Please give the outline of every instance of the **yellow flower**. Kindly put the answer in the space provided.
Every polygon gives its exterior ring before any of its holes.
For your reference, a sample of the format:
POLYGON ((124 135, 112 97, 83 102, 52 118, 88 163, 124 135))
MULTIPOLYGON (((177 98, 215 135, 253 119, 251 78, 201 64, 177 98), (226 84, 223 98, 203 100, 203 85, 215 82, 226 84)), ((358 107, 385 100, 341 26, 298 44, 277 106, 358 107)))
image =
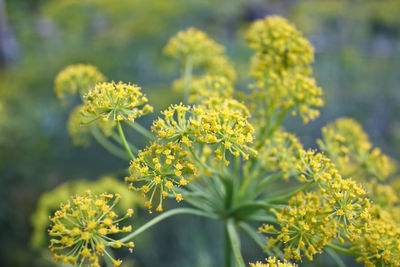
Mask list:
POLYGON ((193 63, 198 65, 203 64, 215 56, 223 54, 225 48, 215 42, 215 41, 208 37, 206 33, 197 29, 193 28, 186 29, 188 30, 178 32, 175 36, 170 39, 168 43, 164 49, 164 53, 172 57, 186 60, 189 56, 193 63))
POLYGON ((90 65, 79 64, 75 65, 71 65, 62 70, 57 76, 55 80, 55 85, 54 89, 58 97, 58 98, 62 99, 69 95, 74 95, 78 92, 82 94, 86 93, 90 89, 95 86, 95 84, 99 82, 103 82, 106 80, 102 73, 94 66, 90 65))
POLYGON ((257 53, 253 61, 252 70, 251 72, 253 77, 257 77, 261 71, 270 71, 279 72, 283 70, 295 70, 296 72, 308 75, 311 71, 309 65, 314 61, 313 48, 307 39, 305 39, 299 31, 284 18, 277 16, 269 16, 262 19, 258 20, 253 23, 248 31, 246 39, 249 47, 257 52, 257 53))
POLYGON ((250 263, 250 267, 296 267, 299 265, 293 264, 292 264, 286 261, 282 262, 274 257, 268 257, 270 258, 266 259, 266 263, 258 262, 254 263, 250 263))
POLYGON ((318 140, 318 143, 322 151, 324 151, 335 163, 343 174, 348 174, 359 180, 369 178, 381 180, 385 179, 396 171, 396 162, 392 159, 382 153, 379 149, 375 148, 373 149, 368 137, 360 124, 354 120, 349 118, 341 118, 327 125, 322 130, 322 140, 318 140))
MULTIPOLYGON (((111 238, 108 234, 115 234, 121 232, 125 232, 132 228, 124 228, 122 229, 118 227, 118 222, 126 218, 126 216, 118 220, 114 218, 116 215, 112 210, 119 200, 119 195, 107 194, 94 195, 94 197, 89 190, 82 196, 75 196, 72 200, 61 206, 59 210, 55 212, 54 216, 50 219, 52 223, 49 233, 51 238, 49 247, 54 256, 55 261, 69 262, 75 265, 78 261, 80 265, 87 260, 93 265, 98 265, 99 257, 103 255, 106 246, 110 246, 114 243, 127 247, 132 247, 132 243, 122 243, 111 238)), ((112 262, 118 262, 107 254, 106 255, 110 258, 112 262)))
POLYGON ((287 208, 282 208, 278 211, 272 210, 276 215, 280 230, 270 225, 264 225, 258 229, 259 231, 268 235, 276 235, 276 238, 270 238, 266 248, 283 246, 285 259, 290 259, 301 260, 303 255, 312 260, 314 255, 318 253, 322 253, 323 248, 332 238, 336 236, 337 222, 329 217, 326 213, 331 209, 321 201, 319 196, 313 193, 306 194, 300 193, 291 198, 287 208))
POLYGON ((110 83, 99 83, 85 95, 86 100, 85 105, 81 112, 83 117, 82 122, 85 123, 90 123, 99 119, 101 119, 106 122, 109 121, 117 121, 124 120, 132 122, 137 118, 143 115, 145 115, 153 111, 153 109, 149 104, 144 105, 148 100, 146 96, 141 92, 141 88, 136 85, 126 84, 121 82, 117 83, 112 82, 110 83))
POLYGON ((193 103, 200 102, 205 99, 212 97, 217 97, 228 98, 232 97, 233 93, 233 89, 231 81, 226 78, 222 76, 214 76, 208 75, 198 79, 193 80, 190 87, 190 93, 189 102, 193 103))
POLYGON ((187 185, 189 177, 197 175, 197 170, 194 166, 186 151, 182 150, 180 146, 171 142, 167 143, 155 142, 144 150, 139 152, 137 158, 132 161, 129 169, 132 176, 126 178, 126 181, 129 182, 129 188, 140 190, 145 194, 149 194, 150 198, 147 205, 150 210, 152 206, 151 203, 158 200, 157 211, 162 211, 162 200, 168 195, 167 192, 172 192, 178 202, 182 200, 182 195, 177 193, 176 192, 176 188, 187 185), (157 191, 159 198, 153 199, 157 191))
POLYGON ((296 166, 301 163, 301 159, 298 154, 304 149, 299 141, 295 135, 279 130, 273 134, 271 138, 265 140, 263 145, 259 151, 258 155, 258 159, 266 170, 273 171, 273 172, 280 171, 283 173, 283 178, 286 179, 297 174, 296 166))

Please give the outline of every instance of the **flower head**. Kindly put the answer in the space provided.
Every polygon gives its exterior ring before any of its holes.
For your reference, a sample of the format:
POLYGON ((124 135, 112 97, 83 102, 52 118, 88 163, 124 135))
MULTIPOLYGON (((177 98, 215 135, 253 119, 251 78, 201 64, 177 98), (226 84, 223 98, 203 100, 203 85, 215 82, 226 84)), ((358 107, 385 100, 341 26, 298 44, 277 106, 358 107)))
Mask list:
POLYGON ((268 257, 270 258, 266 259, 266 263, 258 262, 254 263, 250 263, 250 267, 297 267, 297 265, 296 264, 292 264, 286 261, 284 261, 282 262, 274 257, 268 257))
POLYGON ((85 95, 86 99, 84 108, 82 109, 83 123, 88 123, 100 119, 104 122, 111 121, 120 121, 125 120, 133 122, 137 118, 152 112, 153 108, 149 104, 144 105, 148 100, 146 96, 141 92, 141 88, 136 85, 126 84, 121 82, 117 83, 112 82, 110 83, 99 83, 85 95))
POLYGON ((396 169, 396 165, 394 160, 385 155, 377 148, 372 148, 372 146, 367 135, 360 124, 354 120, 349 118, 341 118, 327 125, 322 130, 322 139, 317 141, 320 147, 336 164, 343 174, 352 174, 355 178, 360 179, 370 178, 379 180, 383 180, 394 173, 396 169))
POLYGON ((173 57, 181 59, 186 59, 190 57, 194 64, 200 65, 203 64, 215 56, 220 55, 224 52, 224 47, 218 44, 213 40, 204 32, 194 28, 190 28, 186 30, 178 32, 175 36, 170 39, 168 43, 164 49, 164 53, 173 57))
POLYGON ((55 80, 55 85, 54 89, 59 99, 63 99, 68 95, 73 95, 78 92, 82 94, 86 93, 90 89, 95 86, 95 84, 99 82, 103 82, 106 80, 102 73, 94 66, 90 65, 79 64, 75 65, 71 65, 67 67, 58 74, 55 80))
POLYGON ((146 202, 146 206, 150 209, 152 208, 152 203, 158 200, 153 197, 159 198, 159 203, 157 207, 157 211, 163 211, 162 200, 171 192, 179 203, 182 199, 182 195, 177 192, 177 188, 188 185, 193 176, 197 176, 197 169, 191 160, 188 156, 188 152, 183 150, 180 146, 171 142, 167 143, 160 143, 156 142, 144 150, 139 152, 137 158, 132 161, 129 169, 132 176, 126 178, 126 181, 130 183, 129 188, 134 189, 141 190, 143 194, 150 194, 150 199, 146 202))
POLYGON ((260 70, 264 71, 271 70, 275 72, 279 72, 283 70, 293 70, 307 75, 310 73, 310 69, 309 65, 314 61, 313 52, 313 48, 307 39, 305 39, 297 29, 284 18, 277 16, 269 16, 262 19, 255 21, 251 26, 248 32, 246 40, 250 48, 258 52, 253 61, 252 74, 253 77, 257 77, 260 70))
POLYGON ((330 219, 326 213, 329 209, 320 199, 318 195, 311 193, 307 194, 299 193, 291 199, 287 207, 277 211, 273 210, 277 218, 280 229, 278 231, 274 226, 268 225, 264 225, 258 229, 263 233, 277 236, 274 238, 270 238, 267 247, 274 247, 278 245, 283 246, 284 250, 284 255, 286 259, 290 259, 301 260, 303 255, 312 260, 314 255, 322 252, 322 248, 336 235, 336 230, 337 226, 336 221, 330 219))
POLYGON ((216 146, 214 151, 216 155, 216 160, 224 160, 224 164, 229 164, 225 157, 225 152, 228 151, 235 156, 243 155, 246 160, 250 153, 256 153, 247 145, 253 142, 254 129, 248 121, 248 112, 245 106, 234 100, 221 100, 212 98, 204 102, 204 104, 194 107, 179 105, 172 106, 163 112, 165 118, 159 118, 153 123, 152 130, 162 138, 177 143, 183 144, 190 148, 193 143, 216 146))
POLYGON ((291 176, 297 175, 296 166, 301 163, 301 159, 299 158, 299 154, 303 149, 301 144, 297 137, 290 133, 279 130, 273 134, 271 138, 265 140, 263 145, 259 151, 258 158, 262 164, 264 168, 270 171, 276 172, 277 171, 282 171, 284 179, 288 179, 291 176))
POLYGON ((118 222, 132 215, 129 211, 125 217, 118 219, 118 215, 112 210, 120 198, 119 194, 108 194, 92 195, 90 191, 86 191, 85 195, 73 197, 72 201, 65 204, 57 211, 51 219, 52 225, 49 231, 49 235, 53 238, 50 241, 50 250, 54 255, 54 260, 74 264, 81 264, 87 261, 91 263, 91 266, 99 266, 99 257, 105 254, 109 257, 116 267, 120 262, 109 256, 105 251, 107 246, 119 247, 123 246, 132 248, 134 246, 133 242, 125 243, 112 239, 109 235, 131 231, 131 227, 119 227, 118 222))
POLYGON ((208 75, 199 79, 193 80, 191 84, 189 102, 193 103, 200 102, 205 99, 212 97, 217 97, 228 98, 232 97, 233 93, 233 89, 232 84, 230 80, 223 76, 212 76, 208 75))

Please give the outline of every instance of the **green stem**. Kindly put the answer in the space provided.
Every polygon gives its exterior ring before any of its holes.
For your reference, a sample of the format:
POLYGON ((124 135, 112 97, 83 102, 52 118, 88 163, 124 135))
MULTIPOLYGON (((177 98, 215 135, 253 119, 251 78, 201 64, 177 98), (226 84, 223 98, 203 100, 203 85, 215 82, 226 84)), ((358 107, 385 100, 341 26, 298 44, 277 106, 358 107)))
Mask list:
POLYGON ((327 252, 335 262, 336 263, 338 267, 346 267, 346 265, 337 253, 332 249, 328 249, 330 248, 326 249, 327 252))
POLYGON ((314 181, 311 181, 304 185, 288 192, 286 192, 277 197, 276 197, 265 199, 266 202, 270 203, 277 202, 283 200, 285 200, 300 192, 305 190, 314 184, 314 181))
POLYGON ((244 267, 246 266, 243 259, 241 252, 240 243, 240 239, 236 229, 234 220, 233 218, 229 218, 226 222, 226 227, 229 237, 234 256, 237 267, 244 267))
POLYGON ((186 60, 184 70, 184 102, 185 104, 188 103, 189 96, 190 90, 190 82, 191 84, 193 66, 191 57, 188 57, 186 60))
POLYGON ((131 160, 134 160, 135 158, 133 154, 125 137, 120 121, 117 121, 117 128, 122 141, 123 145, 129 156, 131 160))
POLYGON ((218 216, 208 213, 196 209, 188 208, 176 208, 178 209, 173 209, 165 212, 159 215, 140 227, 135 231, 131 233, 123 238, 122 238, 118 241, 125 242, 126 242, 137 236, 151 227, 156 224, 172 216, 180 214, 189 214, 208 218, 213 219, 218 219, 218 216))
POLYGON ((232 267, 232 260, 233 256, 232 252, 232 248, 231 244, 227 227, 227 226, 225 223, 224 230, 224 259, 225 267, 232 267))
POLYGON ((141 134, 145 137, 151 140, 156 140, 156 138, 154 134, 145 128, 141 125, 136 122, 128 122, 126 123, 136 131, 141 134))
POLYGON ((116 146, 106 138, 104 136, 101 132, 99 132, 98 128, 95 128, 91 130, 91 132, 96 141, 105 149, 112 154, 120 158, 125 160, 129 158, 127 156, 126 154, 123 150, 116 146))
POLYGON ((335 251, 348 256, 354 257, 358 257, 359 255, 357 253, 353 252, 351 252, 348 248, 342 247, 332 243, 330 243, 326 245, 326 248, 329 248, 335 251))

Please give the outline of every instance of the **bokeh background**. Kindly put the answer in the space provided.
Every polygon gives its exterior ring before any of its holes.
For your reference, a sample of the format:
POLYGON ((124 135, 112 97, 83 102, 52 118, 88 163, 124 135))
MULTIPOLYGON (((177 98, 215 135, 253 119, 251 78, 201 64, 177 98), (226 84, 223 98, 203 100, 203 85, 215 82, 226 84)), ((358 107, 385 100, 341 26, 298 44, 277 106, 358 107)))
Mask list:
MULTIPOLYGON (((400 159, 400 0, 279 0, 273 1, 257 0, 30 0, 0 0, 0 242, 0 266, 56 266, 50 259, 45 244, 32 240, 35 219, 31 218, 39 203, 47 203, 47 209, 53 209, 51 202, 57 203, 61 195, 84 181, 98 181, 103 174, 121 178, 121 170, 127 167, 127 162, 113 157, 93 140, 88 147, 74 147, 65 129, 67 118, 77 101, 61 105, 53 90, 54 76, 68 64, 85 63, 96 65, 110 80, 132 82, 141 85, 155 108, 155 114, 140 122, 148 126, 161 109, 180 100, 181 96, 170 92, 170 83, 180 75, 179 67, 161 53, 168 39, 179 30, 192 26, 202 29, 218 42, 225 45, 239 75, 236 87, 245 89, 249 79, 247 73, 251 53, 244 43, 244 34, 251 21, 272 14, 279 14, 291 20, 315 46, 316 58, 313 66, 315 78, 324 90, 326 104, 318 119, 305 126, 289 118, 284 123, 287 129, 296 133, 307 147, 314 147, 322 126, 338 117, 347 116, 357 119, 370 135, 372 141, 386 153, 395 158, 400 159), (42 194, 50 190, 58 190, 40 199, 42 194)), ((131 256, 118 252, 128 266, 220 266, 222 262, 222 225, 203 219, 187 217, 169 219, 136 240, 137 247, 131 256)), ((243 247, 246 260, 253 261, 264 257, 258 249, 246 240, 243 247)), ((335 266, 329 256, 320 256, 313 262, 304 262, 302 266, 335 266)), ((136 225, 148 219, 147 213, 139 210, 136 225)), ((131 136, 138 147, 143 147, 143 140, 137 136, 131 136)), ((44 212, 40 219, 45 221, 48 215, 44 212)), ((46 233, 43 229, 42 234, 44 240, 46 233)))

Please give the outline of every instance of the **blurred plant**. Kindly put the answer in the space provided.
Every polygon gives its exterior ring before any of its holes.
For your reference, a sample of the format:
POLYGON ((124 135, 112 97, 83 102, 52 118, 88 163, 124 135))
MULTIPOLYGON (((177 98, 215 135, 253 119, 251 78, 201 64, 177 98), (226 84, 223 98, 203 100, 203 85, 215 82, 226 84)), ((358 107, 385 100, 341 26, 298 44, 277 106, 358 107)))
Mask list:
MULTIPOLYGON (((101 255, 109 256, 106 247, 132 246, 131 242, 140 234, 165 219, 178 214, 190 214, 223 221, 225 236, 225 266, 246 266, 241 251, 240 228, 269 256, 266 264, 258 262, 249 266, 296 266, 287 261, 282 262, 271 256, 298 261, 306 257, 311 260, 326 249, 338 265, 343 265, 336 252, 352 256, 368 265, 399 266, 399 221, 385 215, 386 210, 378 205, 382 195, 391 193, 385 189, 373 191, 366 181, 373 178, 376 183, 394 172, 393 162, 376 150, 372 150, 367 138, 359 126, 354 133, 347 130, 355 125, 352 121, 324 127, 324 135, 320 145, 325 154, 312 150, 304 150, 298 139, 280 128, 286 114, 300 115, 304 124, 316 118, 323 103, 321 89, 312 77, 313 48, 297 29, 284 18, 273 16, 253 22, 247 36, 248 46, 256 52, 251 61, 250 75, 256 82, 250 85, 251 93, 242 95, 243 103, 233 99, 233 76, 213 71, 230 67, 223 48, 201 31, 193 28, 180 32, 169 41, 164 51, 182 62, 183 72, 180 84, 185 102, 173 105, 161 112, 161 116, 153 122, 150 132, 139 124, 135 119, 152 111, 150 106, 142 106, 147 100, 138 86, 124 83, 97 83, 81 97, 84 103, 78 116, 81 127, 98 129, 98 121, 113 123, 108 136, 94 130, 89 130, 104 148, 116 155, 130 159, 129 176, 125 178, 129 189, 141 191, 146 198, 145 205, 151 212, 154 206, 161 213, 167 205, 163 200, 168 197, 186 203, 192 207, 171 209, 155 217, 132 232, 117 240, 109 238, 105 234, 125 231, 117 226, 109 204, 103 211, 97 203, 105 200, 109 195, 75 197, 72 204, 63 205, 53 218, 54 225, 50 233, 60 237, 52 242, 51 248, 59 247, 71 254, 56 252, 56 259, 74 263, 87 258, 96 266, 101 255), (142 150, 137 150, 125 136, 124 129, 128 125, 151 142, 142 150), (356 165, 355 181, 344 167, 350 161, 356 165), (209 68, 215 58, 219 58, 218 68, 209 68), (263 224, 258 231, 252 227, 254 222, 263 224), (371 208, 370 197, 377 202, 371 208), (284 183, 290 181, 289 189, 284 183)), ((393 196, 393 201, 381 204, 386 207, 397 202, 393 196)), ((112 260, 115 266, 121 262, 112 260)))

